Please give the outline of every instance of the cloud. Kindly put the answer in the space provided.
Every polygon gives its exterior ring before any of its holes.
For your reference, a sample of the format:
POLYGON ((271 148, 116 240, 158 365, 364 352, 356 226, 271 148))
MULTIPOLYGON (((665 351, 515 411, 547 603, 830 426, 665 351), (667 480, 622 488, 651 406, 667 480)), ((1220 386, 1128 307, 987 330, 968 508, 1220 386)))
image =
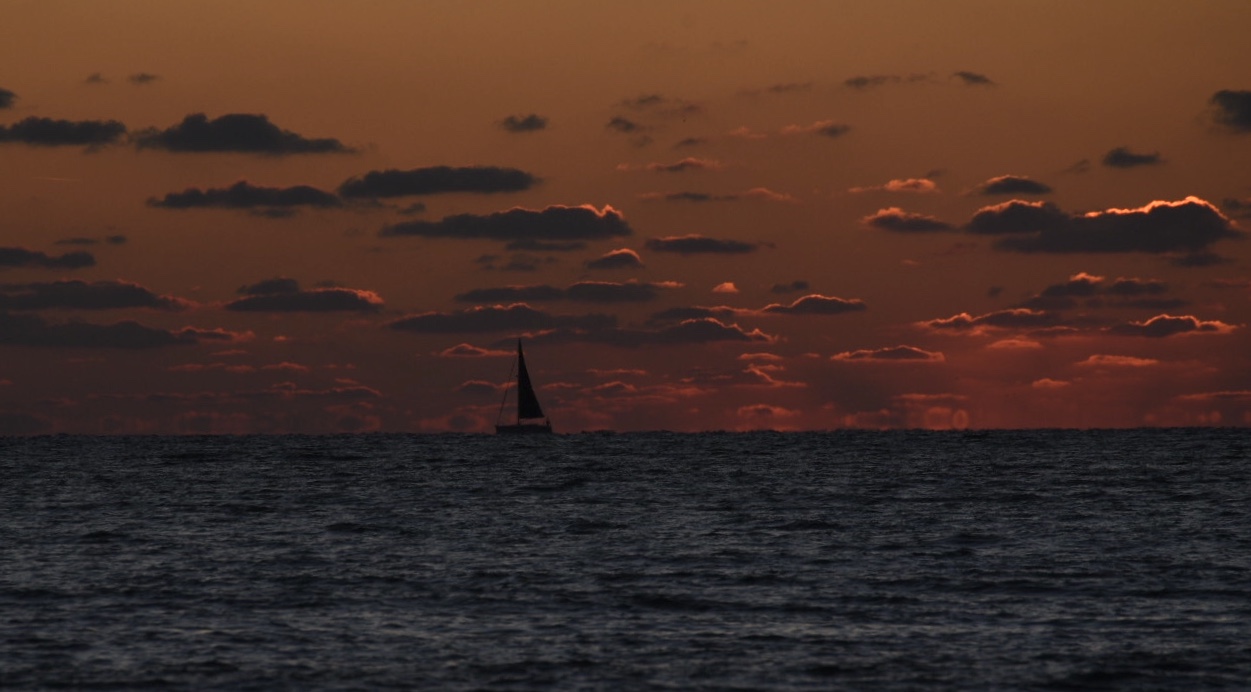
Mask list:
POLYGON ((732 282, 724 282, 719 284, 712 289, 712 293, 733 294, 737 294, 740 292, 736 285, 732 282))
POLYGON ((832 138, 840 137, 850 131, 851 127, 848 125, 839 123, 834 120, 821 120, 805 126, 795 125, 788 125, 782 128, 780 132, 784 135, 809 134, 817 135, 832 138))
POLYGON ((770 292, 776 294, 783 294, 809 290, 810 286, 809 282, 802 280, 796 280, 788 284, 775 284, 771 287, 770 292))
POLYGON ((991 312, 977 316, 961 313, 948 318, 935 319, 920 323, 924 327, 937 331, 963 331, 979 333, 988 329, 1030 329, 1054 326, 1059 323, 1059 317, 1053 312, 1019 308, 991 312))
POLYGON ((133 321, 127 321, 106 325, 78 322, 52 324, 35 315, 16 315, 0 313, 0 345, 76 348, 105 348, 138 349, 194 344, 206 341, 237 341, 249 338, 250 334, 235 333, 222 330, 205 330, 189 327, 174 331, 148 327, 133 321))
POLYGON ((12 108, 17 99, 16 93, 6 89, 0 88, 0 109, 12 108))
POLYGON ((244 209, 264 208, 287 209, 300 206, 326 208, 340 206, 342 201, 332 194, 307 185, 299 185, 286 188, 254 186, 243 179, 226 188, 189 188, 179 193, 168 193, 162 198, 148 198, 148 206, 171 209, 211 208, 244 209))
POLYGON ((786 202, 791 203, 799 201, 794 197, 785 193, 781 193, 762 187, 754 187, 741 193, 719 194, 685 191, 662 193, 657 192, 640 194, 639 198, 643 200, 656 200, 668 202, 685 202, 696 203, 734 201, 746 199, 757 199, 772 202, 786 202))
POLYGON ((80 251, 71 252, 56 256, 51 256, 43 252, 17 247, 0 247, 0 269, 15 268, 77 269, 96 265, 94 256, 90 252, 80 251))
POLYGON ((669 163, 652 162, 642 166, 635 166, 628 164, 619 164, 616 169, 624 171, 641 169, 653 172, 674 173, 703 170, 721 170, 724 166, 719 161, 712 159, 705 159, 694 157, 687 157, 675 162, 669 163))
POLYGON ((510 115, 502 119, 498 124, 503 129, 512 133, 521 133, 539 131, 547 128, 548 122, 548 118, 532 113, 524 116, 510 115))
POLYGON ((532 188, 540 182, 539 178, 519 169, 489 166, 456 167, 436 166, 409 170, 392 169, 368 172, 363 176, 352 177, 340 185, 339 194, 346 198, 368 197, 373 198, 464 192, 486 194, 524 191, 532 188))
POLYGON ((337 287, 300 290, 296 281, 289 279, 279 278, 267 280, 239 289, 246 296, 227 303, 222 307, 229 311, 246 312, 375 312, 385 303, 381 297, 371 291, 337 287))
POLYGON ((648 318, 648 324, 654 325, 702 319, 714 319, 721 320, 730 319, 746 311, 724 306, 711 307, 697 306, 687 306, 671 308, 654 313, 648 318))
POLYGON ((707 237, 697 234, 689 234, 684 236, 673 236, 647 239, 645 246, 649 249, 656 252, 671 252, 685 255, 694 254, 741 254, 754 252, 759 248, 759 244, 725 239, 719 239, 707 237))
POLYGON ((797 299, 788 305, 772 304, 766 306, 759 311, 765 314, 807 315, 833 315, 866 310, 866 306, 864 302, 858 299, 846 299, 816 294, 810 294, 797 299))
POLYGON ((1242 133, 1251 132, 1251 90, 1220 90, 1212 95, 1210 102, 1214 109, 1213 119, 1219 124, 1235 132, 1242 133))
POLYGON ((555 204, 542 210, 515 208, 486 215, 461 214, 446 217, 439 221, 412 221, 387 226, 379 232, 380 237, 410 236, 511 241, 536 240, 568 241, 573 240, 597 240, 632 235, 632 230, 621 213, 607 205, 599 210, 590 205, 572 207, 555 204))
POLYGON ((516 352, 513 350, 494 350, 481 348, 467 343, 462 343, 452 347, 445 349, 437 354, 439 357, 452 358, 468 358, 512 356, 516 352))
POLYGON ((585 249, 586 243, 580 241, 560 242, 544 241, 528 239, 510 241, 504 248, 511 251, 548 252, 567 252, 585 249))
POLYGON ((592 314, 578 316, 554 315, 530 307, 522 302, 509 305, 480 306, 452 312, 429 312, 405 317, 387 324, 391 329, 425 334, 476 333, 499 331, 545 330, 564 328, 597 330, 613 328, 616 324, 616 318, 610 315, 592 314))
POLYGON ((1088 307, 1099 307, 1103 306, 1160 309, 1178 308, 1186 305, 1187 301, 1176 299, 1167 299, 1159 297, 1167 291, 1167 286, 1162 281, 1131 278, 1119 278, 1108 284, 1104 277, 1091 275, 1083 272, 1072 276, 1066 283, 1050 285, 1040 293, 1023 302, 1020 306, 1034 309, 1053 310, 1069 309, 1078 306, 1078 299, 1083 299, 1088 307))
POLYGON ((104 121, 100 120, 74 121, 53 119, 38 117, 29 117, 8 126, 0 125, 0 143, 11 142, 39 146, 81 146, 94 147, 116 142, 126 133, 126 127, 120 122, 113 120, 104 121))
POLYGON ((1109 333, 1117 335, 1162 338, 1181 334, 1202 333, 1229 334, 1236 326, 1217 321, 1204 321, 1192 316, 1158 315, 1147 320, 1139 322, 1131 322, 1113 326, 1108 329, 1109 333))
POLYGON ((727 324, 711 317, 687 320, 654 330, 607 328, 593 330, 559 329, 532 334, 528 339, 535 343, 595 343, 621 347, 634 347, 658 345, 682 345, 724 342, 752 342, 773 343, 778 339, 759 330, 746 331, 736 324, 727 324))
POLYGON ((994 86, 996 83, 985 75, 968 71, 955 71, 952 76, 961 80, 965 85, 974 86, 994 86))
POLYGON ((938 192, 938 187, 933 181, 926 178, 911 178, 907 179, 893 179, 882 185, 849 188, 848 192, 855 194, 861 194, 875 192, 908 193, 925 194, 938 192))
POLYGON ((1032 382, 1031 387, 1035 389, 1054 390, 1062 389, 1070 386, 1071 382, 1047 378, 1042 378, 1032 382))
POLYGON ((702 145, 708 143, 707 138, 697 137, 689 137, 678 141, 673 145, 675 149, 702 145))
POLYGON ((104 77, 102 73, 98 72, 94 72, 89 75, 83 80, 83 84, 92 85, 100 85, 109 83, 108 79, 104 77))
POLYGON ((776 83, 763 88, 745 89, 739 93, 746 96, 775 95, 781 95, 801 93, 811 91, 814 82, 809 81, 807 82, 798 82, 776 83))
POLYGON ((966 228, 972 233, 997 235, 1002 234, 1035 233, 1046 232, 1065 227, 1069 223, 1070 217, 1051 202, 1033 202, 1021 200, 1012 200, 1007 202, 981 208, 973 216, 966 228))
POLYGON ((1146 153, 1135 153, 1123 146, 1112 149, 1103 157, 1102 162, 1105 166, 1117 168, 1128 168, 1161 164, 1163 160, 1158 152, 1146 153))
POLYGON ((908 84, 923 83, 931 81, 930 75, 917 73, 904 76, 896 75, 866 75, 854 76, 844 80, 844 86, 862 91, 889 84, 910 83, 908 84))
POLYGON ((861 219, 862 223, 872 227, 895 232, 931 232, 952 230, 952 226, 931 216, 917 213, 906 212, 897 207, 883 208, 871 215, 866 216, 861 219))
POLYGON ((140 72, 129 75, 127 79, 130 83, 139 86, 150 84, 161 79, 160 75, 144 72, 140 72))
POLYGON ((1079 367, 1148 367, 1157 365, 1161 362, 1155 359, 1116 355, 1109 355, 1096 354, 1074 364, 1079 367))
POLYGON ((831 357, 831 360, 840 361, 879 362, 907 362, 940 363, 945 361, 944 355, 940 352, 932 352, 911 346, 901 345, 899 346, 876 349, 864 349, 839 353, 831 357))
POLYGON ((454 296, 456 301, 481 303, 510 301, 515 302, 533 301, 538 302, 564 300, 599 303, 646 302, 657 299, 661 290, 674 286, 670 284, 629 282, 623 283, 592 281, 586 281, 573 284, 563 289, 547 285, 512 286, 476 289, 454 296))
POLYGON ((0 310, 10 311, 19 310, 70 309, 92 310, 134 308, 149 308, 163 310, 182 310, 191 306, 188 302, 175 297, 158 295, 137 284, 121 281, 104 281, 86 282, 78 280, 63 280, 52 282, 17 284, 0 284, 0 310))
POLYGON ((126 244, 127 240, 126 236, 120 235, 105 236, 103 239, 88 237, 74 237, 55 240, 54 245, 69 245, 84 246, 95 245, 102 242, 114 245, 126 244))
POLYGON ((605 128, 621 133, 632 134, 644 132, 649 128, 623 117, 617 116, 612 118, 606 123, 605 128))
POLYGON ((702 107, 697 104, 688 101, 666 97, 660 94, 652 93, 624 100, 618 104, 623 107, 638 110, 649 110, 667 116, 680 116, 684 117, 702 112, 702 107))
POLYGON ((620 248, 606 253, 596 259, 587 261, 584 266, 588 269, 601 270, 632 268, 642 268, 644 265, 638 253, 628 248, 620 248))
POLYGON ((978 192, 983 195, 1020 194, 1045 194, 1053 192, 1053 188, 1045 184, 1033 180, 1027 177, 1011 175, 1004 175, 988 179, 977 187, 978 192))
POLYGON ((178 124, 163 130, 151 128, 135 133, 133 138, 140 149, 150 148, 176 152, 235 152, 277 155, 326 153, 348 153, 354 151, 334 138, 311 139, 274 125, 264 114, 226 114, 210 121, 204 113, 189 114, 178 124))
MULTIPOLYGON (((1221 239, 1241 237, 1233 222, 1207 201, 1192 196, 1179 201, 1156 201, 1135 209, 1111 209, 1063 218, 1053 206, 1025 215, 1032 224, 1004 224, 1004 218, 995 219, 989 216, 979 222, 978 216, 994 208, 981 209, 970 224, 970 230, 976 232, 1007 232, 1005 228, 1037 230, 1034 235, 1003 238, 994 246, 999 249, 1030 253, 1035 252, 1069 253, 1076 252, 1141 252, 1156 253, 1186 251, 1196 252, 1221 239)), ((1006 204, 1027 205, 1031 203, 1015 201, 1006 204)))

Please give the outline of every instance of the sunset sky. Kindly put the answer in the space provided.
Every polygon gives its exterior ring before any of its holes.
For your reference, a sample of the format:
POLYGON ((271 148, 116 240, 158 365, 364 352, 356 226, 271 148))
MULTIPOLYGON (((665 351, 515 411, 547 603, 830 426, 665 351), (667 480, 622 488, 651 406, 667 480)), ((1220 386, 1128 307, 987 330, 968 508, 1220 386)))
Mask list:
POLYGON ((557 431, 1098 427, 1251 424, 1251 2, 686 2, 132 1, 14 0, 4 3, 0 83, 0 433, 490 432, 519 336, 540 398, 557 431))

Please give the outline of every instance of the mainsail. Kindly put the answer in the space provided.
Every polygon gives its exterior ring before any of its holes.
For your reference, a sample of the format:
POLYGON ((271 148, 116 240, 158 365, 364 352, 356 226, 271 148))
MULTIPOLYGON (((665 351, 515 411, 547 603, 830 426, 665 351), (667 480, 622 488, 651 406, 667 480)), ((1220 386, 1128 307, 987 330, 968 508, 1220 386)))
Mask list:
POLYGON ((544 414, 538 401, 527 370, 520 340, 518 340, 518 419, 530 419, 543 418, 544 414))

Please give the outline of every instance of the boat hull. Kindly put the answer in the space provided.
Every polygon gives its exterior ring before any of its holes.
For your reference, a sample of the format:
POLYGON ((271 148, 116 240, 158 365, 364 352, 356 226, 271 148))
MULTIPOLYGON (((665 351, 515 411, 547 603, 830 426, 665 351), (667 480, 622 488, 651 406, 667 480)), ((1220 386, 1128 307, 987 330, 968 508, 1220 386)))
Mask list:
POLYGON ((552 434, 552 428, 550 422, 541 424, 534 423, 526 424, 504 425, 496 425, 496 433, 502 435, 519 435, 552 434))

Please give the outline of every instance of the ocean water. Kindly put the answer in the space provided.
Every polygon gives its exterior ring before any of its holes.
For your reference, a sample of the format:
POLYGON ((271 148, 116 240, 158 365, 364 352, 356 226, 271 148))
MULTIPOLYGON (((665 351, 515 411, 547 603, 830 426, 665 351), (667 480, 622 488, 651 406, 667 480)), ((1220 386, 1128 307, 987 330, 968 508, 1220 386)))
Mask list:
POLYGON ((1117 431, 587 434, 523 440, 471 435, 0 438, 0 689, 330 689, 547 690, 551 689, 1176 690, 1251 688, 1251 430, 1121 430, 1117 431))

